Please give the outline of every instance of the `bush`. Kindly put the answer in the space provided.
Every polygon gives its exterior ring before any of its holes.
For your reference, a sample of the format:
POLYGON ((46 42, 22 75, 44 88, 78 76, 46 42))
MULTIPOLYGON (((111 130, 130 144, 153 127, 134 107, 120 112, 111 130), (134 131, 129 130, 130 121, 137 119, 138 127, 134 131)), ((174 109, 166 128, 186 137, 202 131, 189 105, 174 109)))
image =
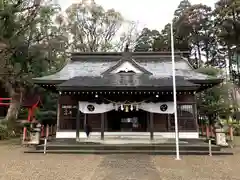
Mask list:
POLYGON ((20 125, 15 121, 8 120, 10 121, 1 120, 0 123, 0 140, 7 139, 19 136, 21 133, 21 129, 22 129, 20 125))
POLYGON ((233 132, 234 136, 240 136, 240 125, 239 124, 235 124, 234 127, 234 131, 233 132))
POLYGON ((47 111, 41 110, 42 111, 38 111, 36 114, 36 117, 38 121, 39 122, 44 125, 49 124, 47 125, 56 124, 57 119, 57 115, 56 111, 49 111, 51 110, 47 111))
POLYGON ((5 125, 1 124, 0 125, 0 140, 6 139, 8 137, 8 133, 7 128, 5 125))
POLYGON ((16 133, 12 130, 8 129, 8 127, 6 125, 2 124, 0 124, 0 140, 9 139, 9 138, 16 137, 16 133))

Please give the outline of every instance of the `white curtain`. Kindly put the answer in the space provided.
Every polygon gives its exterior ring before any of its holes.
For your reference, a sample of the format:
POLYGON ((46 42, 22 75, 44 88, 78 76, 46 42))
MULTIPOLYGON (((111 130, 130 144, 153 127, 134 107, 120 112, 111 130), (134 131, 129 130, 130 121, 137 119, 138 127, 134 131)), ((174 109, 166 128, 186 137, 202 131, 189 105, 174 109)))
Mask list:
MULTIPOLYGON (((119 101, 119 103, 115 105, 112 103, 106 104, 102 103, 102 104, 93 103, 85 101, 80 101, 79 104, 79 109, 82 113, 87 114, 98 114, 107 112, 118 109, 121 103, 119 101)), ((174 106, 173 102, 160 102, 158 103, 143 103, 138 106, 138 108, 148 112, 154 113, 167 114, 173 114, 174 112, 174 106)))
POLYGON ((174 112, 174 103, 172 102, 161 102, 157 103, 144 103, 140 104, 139 109, 153 113, 168 114, 173 114, 174 112))
POLYGON ((98 114, 107 112, 112 110, 115 109, 114 105, 112 103, 108 104, 103 104, 105 103, 100 104, 87 102, 83 101, 80 101, 79 104, 79 109, 82 113, 87 114, 98 114))

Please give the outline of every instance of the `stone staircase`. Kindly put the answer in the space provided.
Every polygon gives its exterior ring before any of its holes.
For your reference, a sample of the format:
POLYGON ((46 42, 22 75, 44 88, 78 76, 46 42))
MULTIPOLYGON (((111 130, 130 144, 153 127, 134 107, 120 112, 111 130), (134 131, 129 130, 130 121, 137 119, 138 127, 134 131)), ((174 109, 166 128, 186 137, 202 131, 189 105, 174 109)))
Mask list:
MULTIPOLYGON (((119 137, 111 136, 104 139, 106 140, 102 140, 98 137, 92 137, 89 139, 82 139, 78 142, 74 139, 55 139, 47 143, 46 153, 68 153, 91 154, 127 154, 131 153, 159 155, 172 155, 176 154, 176 148, 174 139, 167 139, 159 138, 152 141, 148 139, 144 138, 140 139, 135 137, 119 137)), ((180 150, 180 154, 185 155, 209 155, 209 145, 200 139, 191 140, 183 139, 179 141, 180 150)), ((224 151, 218 146, 212 144, 212 154, 221 155, 228 155, 233 154, 232 152, 224 151)), ((25 153, 44 153, 44 144, 40 144, 34 148, 25 151, 25 153)))

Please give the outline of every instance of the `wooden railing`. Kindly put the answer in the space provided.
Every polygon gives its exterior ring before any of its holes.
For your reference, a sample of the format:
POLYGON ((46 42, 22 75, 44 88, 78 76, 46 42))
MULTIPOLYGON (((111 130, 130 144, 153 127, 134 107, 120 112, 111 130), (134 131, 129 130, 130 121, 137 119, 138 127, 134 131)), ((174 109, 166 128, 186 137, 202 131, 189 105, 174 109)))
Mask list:
POLYGON ((0 106, 9 106, 11 102, 11 98, 0 98, 0 106))

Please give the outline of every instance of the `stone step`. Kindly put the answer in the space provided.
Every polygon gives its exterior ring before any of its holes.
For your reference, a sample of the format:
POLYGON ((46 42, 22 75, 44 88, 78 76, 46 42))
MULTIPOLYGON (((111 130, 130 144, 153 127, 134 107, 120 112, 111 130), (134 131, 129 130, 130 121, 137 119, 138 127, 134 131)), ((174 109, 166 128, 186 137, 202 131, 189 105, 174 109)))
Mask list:
MULTIPOLYGON (((174 151, 177 147, 173 144, 113 144, 115 145, 107 144, 50 144, 48 145, 47 146, 47 150, 93 150, 97 151, 106 150, 133 150, 137 151, 144 150, 152 151, 157 150, 174 151)), ((180 145, 179 148, 183 151, 208 151, 209 147, 206 145, 180 145)), ((212 151, 219 151, 222 149, 218 146, 212 146, 212 151)), ((35 150, 42 150, 44 149, 44 145, 38 145, 35 150)))
MULTIPOLYGON (((140 154, 159 155, 175 155, 176 153, 176 151, 158 150, 140 150, 142 151, 136 150, 47 150, 46 153, 53 154, 140 154)), ((186 151, 180 151, 180 155, 209 155, 209 151, 188 151, 184 150, 186 151)), ((212 155, 233 155, 233 153, 232 152, 216 151, 212 151, 212 155)), ((27 150, 29 151, 24 151, 24 153, 44 153, 44 151, 42 150, 27 150)))

